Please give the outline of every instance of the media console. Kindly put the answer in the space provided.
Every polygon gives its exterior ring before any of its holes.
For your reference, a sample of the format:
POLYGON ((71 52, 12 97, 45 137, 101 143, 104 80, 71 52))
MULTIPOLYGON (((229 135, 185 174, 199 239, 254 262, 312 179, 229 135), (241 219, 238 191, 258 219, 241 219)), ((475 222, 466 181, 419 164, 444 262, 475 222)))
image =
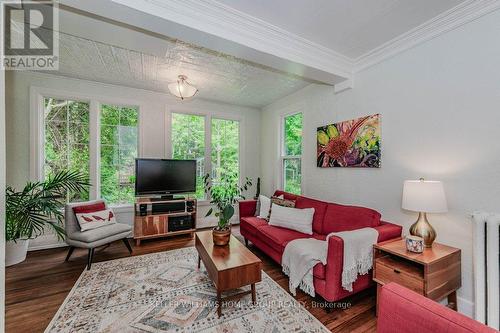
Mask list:
POLYGON ((138 247, 142 239, 148 239, 164 237, 185 234, 193 234, 196 229, 196 221, 197 203, 196 199, 189 198, 185 199, 181 198, 171 199, 145 198, 141 197, 136 199, 135 208, 134 233, 134 238, 138 247))

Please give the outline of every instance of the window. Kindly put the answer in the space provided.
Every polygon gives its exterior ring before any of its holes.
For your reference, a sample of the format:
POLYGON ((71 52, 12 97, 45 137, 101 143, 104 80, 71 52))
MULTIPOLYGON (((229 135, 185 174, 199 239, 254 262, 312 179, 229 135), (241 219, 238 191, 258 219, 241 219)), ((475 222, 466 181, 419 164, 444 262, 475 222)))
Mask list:
POLYGON ((301 165, 302 143, 302 119, 303 121, 302 113, 297 113, 295 114, 284 117, 282 155, 282 171, 283 187, 284 191, 296 194, 301 194, 301 165))
POLYGON ((100 179, 101 197, 109 203, 133 203, 135 196, 135 159, 138 155, 138 109, 135 107, 124 107, 105 104, 101 106, 100 119, 100 179))
POLYGON ((197 180, 196 197, 199 199, 205 199, 203 179, 204 175, 209 172, 215 181, 223 174, 227 172, 230 173, 239 181, 239 121, 215 118, 208 116, 179 113, 172 113, 172 159, 193 159, 197 160, 197 180), (210 143, 205 142, 207 138, 210 138, 210 143))
MULTIPOLYGON (((89 175, 89 109, 89 103, 70 100, 65 100, 46 97, 47 98, 43 98, 45 131, 44 160, 43 176, 48 177, 53 175, 58 172, 68 170, 80 172, 88 177, 89 175)), ((83 193, 67 193, 67 201, 83 201, 89 199, 89 188, 83 193)))
POLYGON ((199 200, 205 197, 203 182, 203 177, 205 174, 205 116, 174 113, 172 115, 172 159, 194 159, 197 161, 196 196, 199 200))
POLYGON ((211 124, 211 153, 212 173, 212 177, 216 182, 224 172, 234 177, 239 180, 239 122, 234 120, 217 119, 213 118, 211 124))

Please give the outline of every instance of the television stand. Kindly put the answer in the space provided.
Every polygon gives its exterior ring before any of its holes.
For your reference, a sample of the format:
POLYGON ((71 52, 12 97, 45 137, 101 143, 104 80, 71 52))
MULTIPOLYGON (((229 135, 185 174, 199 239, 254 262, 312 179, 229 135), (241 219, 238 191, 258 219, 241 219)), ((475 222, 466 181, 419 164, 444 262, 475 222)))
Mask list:
POLYGON ((135 208, 134 231, 134 238, 138 247, 143 239, 147 239, 160 238, 185 234, 191 234, 191 238, 196 230, 197 199, 192 198, 176 198, 172 199, 158 198, 146 198, 142 197, 136 199, 135 208))

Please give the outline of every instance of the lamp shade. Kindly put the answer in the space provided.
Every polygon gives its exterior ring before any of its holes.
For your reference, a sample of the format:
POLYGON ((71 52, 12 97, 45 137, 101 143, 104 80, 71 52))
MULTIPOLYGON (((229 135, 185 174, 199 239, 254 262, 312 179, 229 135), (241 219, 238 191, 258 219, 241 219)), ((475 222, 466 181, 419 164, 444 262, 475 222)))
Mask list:
POLYGON ((408 180, 404 182, 402 204, 402 208, 407 210, 419 212, 432 213, 442 213, 447 212, 447 203, 442 182, 438 181, 414 180, 408 180))
POLYGON ((183 75, 179 75, 177 81, 172 83, 168 84, 168 88, 171 94, 183 100, 189 98, 193 97, 198 91, 198 89, 192 85, 187 81, 187 77, 183 75))

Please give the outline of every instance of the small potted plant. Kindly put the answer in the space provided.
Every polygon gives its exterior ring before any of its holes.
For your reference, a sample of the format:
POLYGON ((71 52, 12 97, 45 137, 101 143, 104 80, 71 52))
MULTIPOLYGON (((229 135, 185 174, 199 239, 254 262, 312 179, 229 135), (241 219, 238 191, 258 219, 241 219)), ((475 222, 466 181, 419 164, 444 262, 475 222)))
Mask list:
POLYGON ((236 174, 226 173, 221 175, 219 179, 210 179, 210 175, 206 174, 203 179, 205 187, 205 191, 209 196, 211 204, 215 205, 215 214, 214 212, 214 208, 210 208, 205 217, 209 216, 213 213, 218 219, 218 225, 212 230, 214 244, 218 246, 223 246, 229 243, 231 231, 231 222, 230 220, 233 216, 235 211, 234 206, 238 201, 240 199, 245 199, 242 193, 248 189, 252 185, 252 181, 247 177, 242 187, 238 185, 238 178, 236 174))
POLYGON ((64 239, 65 234, 63 226, 63 217, 62 208, 64 204, 66 193, 70 192, 75 193, 82 192, 85 187, 89 185, 85 177, 78 172, 64 171, 52 176, 41 182, 28 182, 22 191, 17 191, 11 187, 7 187, 6 192, 6 266, 10 266, 25 261, 30 238, 31 239, 35 238, 43 234, 47 226, 53 230, 59 239, 64 239))

